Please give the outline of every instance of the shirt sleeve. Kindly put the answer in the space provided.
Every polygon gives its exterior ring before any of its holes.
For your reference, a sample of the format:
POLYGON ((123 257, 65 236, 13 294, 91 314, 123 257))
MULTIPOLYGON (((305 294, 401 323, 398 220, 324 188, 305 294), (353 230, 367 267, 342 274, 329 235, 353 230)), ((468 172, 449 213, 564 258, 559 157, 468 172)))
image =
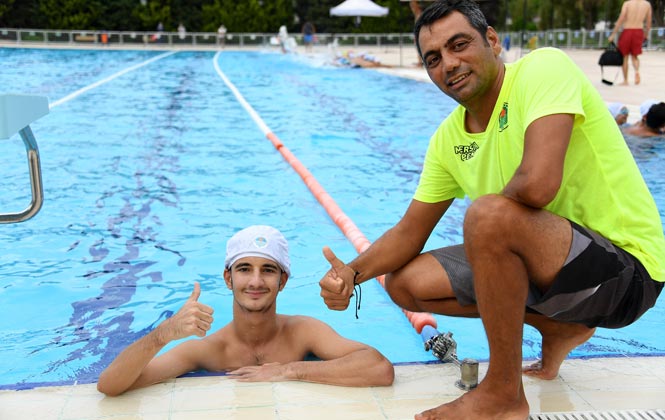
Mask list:
POLYGON ((518 102, 523 106, 525 118, 524 123, 525 130, 534 120, 548 115, 559 114, 571 114, 585 118, 582 94, 583 90, 579 78, 572 75, 581 71, 566 54, 557 49, 546 48, 532 52, 533 56, 526 60, 520 70, 526 76, 518 77, 516 85, 512 88, 517 89, 521 98, 518 102))

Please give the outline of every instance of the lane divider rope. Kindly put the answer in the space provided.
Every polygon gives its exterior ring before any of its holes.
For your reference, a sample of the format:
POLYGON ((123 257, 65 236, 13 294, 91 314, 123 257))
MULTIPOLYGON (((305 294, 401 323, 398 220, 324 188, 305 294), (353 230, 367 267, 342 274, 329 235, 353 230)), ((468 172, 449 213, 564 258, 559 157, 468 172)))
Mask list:
MULTIPOLYGON (((369 247, 371 243, 349 217, 342 210, 311 173, 270 129, 255 110, 245 99, 239 91, 223 72, 218 63, 221 50, 213 57, 213 63, 217 73, 266 137, 298 174, 313 195, 326 211, 329 216, 353 245, 357 252, 361 253, 369 247)), ((407 318, 419 334, 427 324, 436 329, 438 323, 431 313, 416 313, 402 309, 407 318)), ((377 281, 385 288, 385 277, 382 275, 377 277, 377 281)))
POLYGON ((174 54, 179 51, 171 51, 152 58, 143 62, 124 69, 106 78, 91 84, 80 89, 62 98, 51 103, 48 107, 51 109, 64 103, 90 90, 108 82, 124 74, 137 69, 153 62, 174 54))

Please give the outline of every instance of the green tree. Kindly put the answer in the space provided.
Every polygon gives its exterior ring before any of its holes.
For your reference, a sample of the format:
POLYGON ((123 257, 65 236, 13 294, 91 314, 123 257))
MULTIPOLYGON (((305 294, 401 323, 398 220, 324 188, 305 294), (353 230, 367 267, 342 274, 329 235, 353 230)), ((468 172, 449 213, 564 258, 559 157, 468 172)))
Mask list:
POLYGON ((139 30, 151 31, 155 30, 160 22, 162 23, 165 31, 175 31, 177 27, 177 24, 174 25, 171 15, 171 8, 168 0, 151 0, 144 5, 142 4, 133 10, 133 15, 140 23, 140 27, 134 29, 139 30))
POLYGON ((12 28, 48 28, 47 23, 44 17, 39 11, 39 0, 2 0, 2 7, 4 12, 0 14, 0 26, 12 28))
POLYGON ((3 17, 7 15, 8 15, 8 13, 12 8, 14 1, 15 0, 5 0, 4 2, 0 3, 0 22, 3 22, 3 17))
POLYGON ((654 20, 654 26, 661 27, 665 26, 665 0, 650 0, 654 13, 653 12, 654 20))
POLYGON ((229 32, 277 32, 280 26, 285 25, 289 28, 293 29, 293 0, 245 0, 241 2, 226 0, 215 0, 210 4, 203 4, 202 9, 202 26, 204 31, 212 32, 216 31, 219 25, 223 23, 227 28, 229 32))
MULTIPOLYGON (((17 28, 51 29, 154 30, 160 20, 164 25, 166 31, 174 31, 181 21, 190 32, 214 32, 222 22, 230 32, 262 32, 275 33, 281 25, 286 25, 290 32, 300 32, 302 24, 308 20, 314 23, 318 32, 336 33, 349 32, 411 32, 414 20, 407 2, 398 0, 373 0, 378 4, 390 8, 389 16, 382 18, 362 18, 358 26, 353 17, 330 17, 330 9, 344 0, 0 0, 0 27, 17 28)), ((624 0, 477 0, 489 23, 499 29, 506 29, 507 17, 511 18, 510 30, 540 30, 556 28, 592 29, 598 21, 616 22, 624 0)), ((665 0, 649 0, 653 8, 653 27, 663 27, 665 0)), ((430 3, 423 0, 420 5, 425 7, 430 3)))
POLYGON ((142 23, 134 10, 140 6, 140 2, 136 0, 106 0, 103 3, 98 22, 95 26, 100 29, 119 31, 124 31, 137 30, 142 28, 142 23))
POLYGON ((46 20, 48 29, 97 29, 94 24, 99 21, 99 16, 102 10, 102 6, 100 0, 40 0, 39 5, 39 12, 46 20))

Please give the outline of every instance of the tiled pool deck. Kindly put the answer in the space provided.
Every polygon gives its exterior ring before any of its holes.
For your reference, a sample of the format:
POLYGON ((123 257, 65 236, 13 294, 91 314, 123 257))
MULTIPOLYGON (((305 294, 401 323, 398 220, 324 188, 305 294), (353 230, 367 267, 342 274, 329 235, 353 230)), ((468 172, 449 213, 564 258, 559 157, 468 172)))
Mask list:
MULTIPOLYGON (((214 376, 181 378, 111 398, 98 393, 94 384, 42 388, 26 391, 0 391, 0 420, 77 419, 85 420, 100 419, 184 419, 319 420, 387 420, 412 419, 414 414, 456 398, 464 392, 454 385, 460 376, 459 368, 451 364, 397 365, 395 382, 391 387, 349 388, 298 382, 260 383, 242 383, 224 376, 214 376)), ((565 361, 558 378, 549 382, 525 378, 525 389, 533 418, 539 413, 594 412, 665 409, 665 358, 641 357, 631 358, 574 359, 565 361)), ((486 369, 486 363, 479 367, 481 379, 486 369)))

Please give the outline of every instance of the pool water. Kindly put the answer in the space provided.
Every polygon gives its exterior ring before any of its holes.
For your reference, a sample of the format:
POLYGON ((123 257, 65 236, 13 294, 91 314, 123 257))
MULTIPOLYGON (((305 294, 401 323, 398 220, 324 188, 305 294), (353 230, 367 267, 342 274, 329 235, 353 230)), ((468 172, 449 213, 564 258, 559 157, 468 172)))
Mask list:
MULTIPOLYGON (((0 49, 2 92, 46 95, 54 105, 50 114, 31 125, 40 148, 45 200, 41 213, 25 223, 0 226, 0 308, 0 388, 19 389, 42 385, 93 382, 118 352, 181 307, 197 280, 202 286, 201 301, 215 308, 214 330, 230 321, 232 299, 221 278, 226 240, 238 230, 252 224, 270 224, 281 230, 289 240, 293 275, 278 300, 278 312, 322 318, 344 336, 374 345, 394 363, 427 363, 436 359, 423 349, 422 339, 376 281, 364 284, 358 320, 352 311, 330 312, 320 299, 318 281, 328 268, 320 249, 327 244, 345 261, 354 258, 356 251, 238 102, 213 68, 213 52, 180 52, 155 59, 164 53, 144 51, 81 51, 29 49, 0 49), (71 97, 67 96, 102 80, 108 80, 71 97), (112 77, 150 59, 154 61, 112 77)), ((432 85, 365 70, 334 68, 319 58, 260 52, 223 52, 218 65, 275 134, 307 168, 371 242, 401 217, 415 188, 429 136, 455 105, 432 85)), ((599 330, 592 340, 572 353, 573 357, 665 354, 665 339, 652 333, 664 315, 662 304, 633 325, 621 330, 599 330)), ((17 135, 3 143, 0 212, 21 211, 30 201, 29 181, 22 142, 17 135)), ((480 321, 437 316, 440 331, 453 331, 460 357, 488 358, 487 342, 480 321)), ((637 157, 663 214, 665 195, 660 143, 637 157)), ((459 242, 465 202, 457 202, 426 244, 427 249, 459 242)), ((540 349, 538 333, 527 328, 524 345, 525 358, 536 358, 540 349)))

